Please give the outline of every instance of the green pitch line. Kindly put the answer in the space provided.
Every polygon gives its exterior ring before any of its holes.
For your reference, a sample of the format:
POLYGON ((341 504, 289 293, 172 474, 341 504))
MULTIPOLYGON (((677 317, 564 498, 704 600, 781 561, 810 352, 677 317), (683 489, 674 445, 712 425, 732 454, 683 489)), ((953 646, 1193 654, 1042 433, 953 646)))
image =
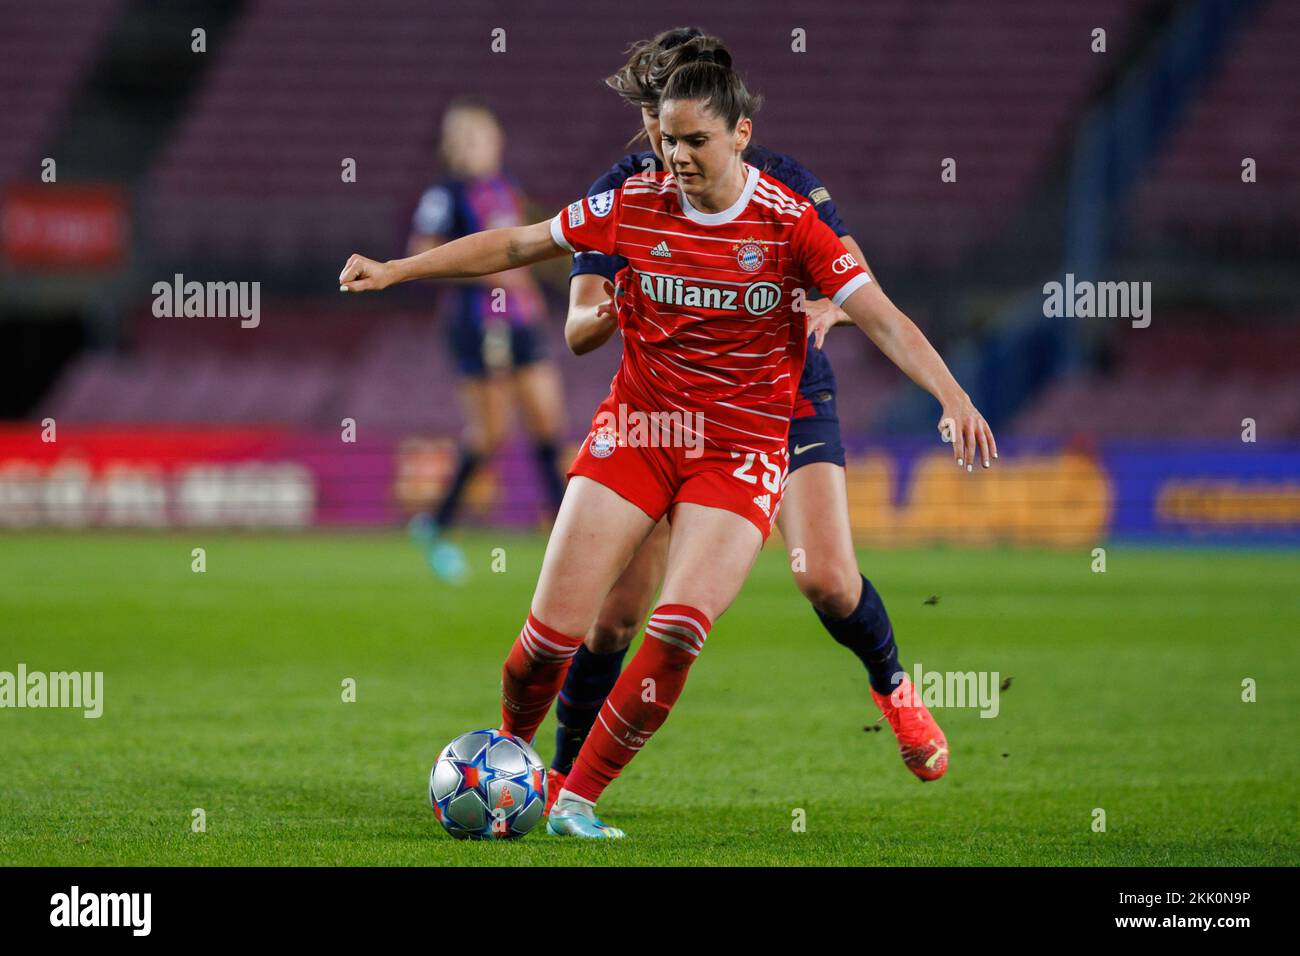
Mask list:
MULTIPOLYGON (((71 710, 0 709, 0 864, 641 864, 839 864, 1297 864, 1298 858, 1300 671, 1300 555, 1293 552, 1139 551, 1110 547, 1107 574, 1092 574, 1090 553, 936 550, 862 553, 863 567, 886 598, 908 669, 993 672, 1013 680, 992 720, 969 708, 935 710, 953 749, 944 780, 923 785, 905 771, 889 731, 863 731, 876 717, 859 662, 829 638, 794 587, 780 546, 767 549, 736 605, 718 622, 673 717, 601 802, 602 816, 631 835, 616 845, 577 844, 535 833, 513 844, 459 844, 442 833, 427 806, 426 776, 438 750, 457 733, 495 723, 500 666, 526 612, 544 546, 542 538, 479 534, 465 540, 476 577, 462 590, 436 584, 406 539, 392 535, 239 536, 198 532, 186 535, 0 535, 0 671, 104 671, 104 715, 90 720, 71 710), (191 571, 191 548, 206 548, 206 572, 191 571), (492 548, 505 548, 506 572, 492 574, 492 548), (341 701, 343 679, 356 680, 356 703, 341 701), (1256 681, 1257 702, 1241 702, 1244 678, 1256 681), (195 808, 205 811, 206 833, 190 831, 195 808), (1105 810, 1106 832, 1093 832, 1095 809, 1105 810), (791 827, 801 809, 807 832, 791 827)), ((544 759, 551 755, 553 720, 537 738, 544 759)))

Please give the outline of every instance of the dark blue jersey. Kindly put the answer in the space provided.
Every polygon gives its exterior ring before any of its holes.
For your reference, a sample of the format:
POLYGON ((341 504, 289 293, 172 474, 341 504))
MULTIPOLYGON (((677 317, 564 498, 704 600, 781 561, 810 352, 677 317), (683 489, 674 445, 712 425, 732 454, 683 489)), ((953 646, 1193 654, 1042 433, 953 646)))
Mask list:
MULTIPOLYGON (((422 194, 412 218, 412 233, 448 241, 489 229, 524 225, 524 202, 522 192, 513 178, 501 173, 475 179, 448 178, 432 186, 422 194)), ((470 326, 479 326, 492 317, 490 289, 480 285, 464 284, 451 288, 459 301, 456 319, 470 326)), ((526 285, 512 291, 506 312, 499 316, 514 325, 528 324, 541 318, 545 307, 540 292, 526 285)))

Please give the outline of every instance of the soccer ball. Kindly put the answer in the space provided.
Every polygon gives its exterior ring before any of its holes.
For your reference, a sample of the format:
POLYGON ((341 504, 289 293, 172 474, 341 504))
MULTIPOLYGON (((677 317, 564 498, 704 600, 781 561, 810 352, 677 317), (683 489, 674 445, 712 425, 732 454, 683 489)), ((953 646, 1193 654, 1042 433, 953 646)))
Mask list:
POLYGON ((534 749, 519 737, 492 729, 485 729, 462 734, 449 743, 439 755, 430 773, 429 795, 433 813, 449 834, 458 839, 510 839, 525 835, 540 821, 545 807, 547 782, 544 765, 534 749))

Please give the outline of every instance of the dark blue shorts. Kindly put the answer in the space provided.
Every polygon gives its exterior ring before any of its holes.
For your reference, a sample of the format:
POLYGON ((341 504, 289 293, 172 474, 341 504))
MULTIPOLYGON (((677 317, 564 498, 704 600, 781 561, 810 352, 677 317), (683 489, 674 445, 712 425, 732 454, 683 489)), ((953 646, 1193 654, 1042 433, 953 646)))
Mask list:
POLYGON ((532 326, 501 322, 489 323, 470 321, 455 317, 450 324, 450 346, 458 373, 463 376, 477 378, 486 376, 490 373, 516 370, 544 359, 547 353, 542 338, 532 326))
POLYGON ((788 444, 790 473, 812 462, 830 462, 844 468, 845 458, 836 406, 836 379, 828 358, 822 351, 814 348, 810 337, 806 356, 790 426, 788 444))
POLYGON ((789 452, 789 473, 803 466, 817 462, 830 462, 841 467, 845 467, 845 456, 836 407, 834 388, 823 388, 806 393, 801 391, 799 400, 796 405, 796 415, 801 411, 812 413, 791 419, 788 442, 789 452))

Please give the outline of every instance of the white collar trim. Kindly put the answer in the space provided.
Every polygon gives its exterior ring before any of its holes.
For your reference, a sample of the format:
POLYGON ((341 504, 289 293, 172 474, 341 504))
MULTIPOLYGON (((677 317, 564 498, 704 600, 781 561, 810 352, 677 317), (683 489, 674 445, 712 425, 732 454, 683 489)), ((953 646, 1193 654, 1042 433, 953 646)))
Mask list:
POLYGON ((678 183, 678 195, 683 213, 692 221, 701 225, 720 225, 732 221, 747 207, 756 188, 759 177, 759 170, 745 162, 744 166, 749 170, 746 183, 739 198, 727 209, 714 213, 705 213, 696 209, 678 183))

